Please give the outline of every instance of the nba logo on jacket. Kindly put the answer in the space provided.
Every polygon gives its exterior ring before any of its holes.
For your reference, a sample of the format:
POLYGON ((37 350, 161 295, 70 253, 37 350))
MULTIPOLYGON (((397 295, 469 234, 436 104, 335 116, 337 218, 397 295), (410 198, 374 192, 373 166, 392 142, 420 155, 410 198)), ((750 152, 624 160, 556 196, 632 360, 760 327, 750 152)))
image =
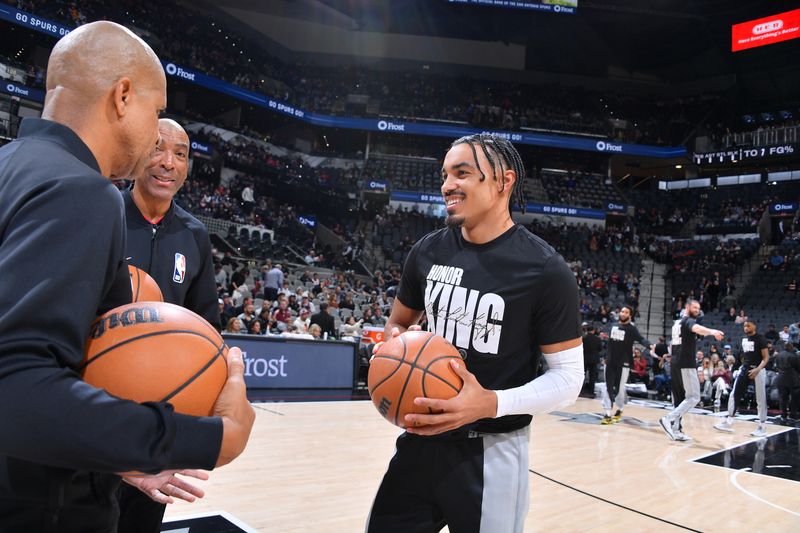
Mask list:
POLYGON ((177 283, 183 283, 185 278, 186 270, 186 259, 184 255, 180 253, 175 253, 175 261, 173 275, 173 281, 177 283))

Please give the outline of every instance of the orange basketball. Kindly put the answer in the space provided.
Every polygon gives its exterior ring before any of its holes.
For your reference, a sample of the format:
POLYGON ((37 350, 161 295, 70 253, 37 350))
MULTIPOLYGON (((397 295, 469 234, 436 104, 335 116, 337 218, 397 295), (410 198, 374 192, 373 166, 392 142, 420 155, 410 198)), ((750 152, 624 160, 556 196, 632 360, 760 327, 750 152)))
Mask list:
POLYGON ((415 406, 413 402, 416 397, 424 397, 438 399, 448 399, 456 396, 463 386, 462 380, 450 366, 450 360, 455 359, 462 363, 462 357, 456 348, 445 339, 430 332, 418 331, 408 331, 385 342, 371 360, 368 375, 368 389, 373 402, 378 410, 387 420, 401 428, 405 428, 404 415, 411 413, 430 413, 430 409, 415 406))
POLYGON ((133 297, 132 302, 152 301, 163 302, 163 295, 156 281, 146 272, 132 265, 128 265, 131 281, 132 291, 133 297))
POLYGON ((118 397, 139 402, 167 402, 173 405, 176 412, 198 416, 211 416, 213 407, 227 377, 226 346, 218 331, 200 316, 179 306, 161 302, 141 302, 124 305, 111 310, 97 319, 92 325, 82 368, 82 375, 85 381, 118 397))

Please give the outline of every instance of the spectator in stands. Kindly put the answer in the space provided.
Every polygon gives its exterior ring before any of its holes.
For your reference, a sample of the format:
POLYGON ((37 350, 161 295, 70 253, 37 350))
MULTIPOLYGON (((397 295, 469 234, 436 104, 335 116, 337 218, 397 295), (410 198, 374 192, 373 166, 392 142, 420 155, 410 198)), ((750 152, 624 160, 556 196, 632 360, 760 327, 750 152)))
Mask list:
POLYGON ((796 323, 789 324, 789 335, 790 339, 789 340, 794 346, 798 346, 800 343, 800 322, 796 323))
POLYGON ((242 327, 241 323, 239 319, 235 317, 228 319, 226 328, 225 333, 237 334, 241 333, 242 327))
POLYGON ((249 330, 251 325, 253 321, 256 321, 255 308, 254 304, 251 302, 246 304, 242 313, 237 316, 238 320, 240 320, 241 324, 243 330, 249 330))
POLYGON ((698 370, 698 376, 701 388, 701 398, 704 405, 709 404, 713 397, 713 377, 714 369, 711 363, 711 359, 708 357, 704 357, 700 367, 698 370))
POLYGON ((271 316, 271 319, 275 321, 280 331, 285 331, 292 322, 292 314, 288 304, 288 299, 284 298, 279 301, 278 307, 271 316))
POLYGON ((233 307, 231 298, 228 293, 223 293, 221 300, 222 300, 222 310, 220 314, 220 324, 227 324, 228 319, 236 316, 234 307, 233 307))
POLYGON ((266 272, 264 279, 264 298, 271 301, 277 300, 279 290, 283 287, 284 281, 284 275, 280 264, 275 264, 271 269, 266 272))
POLYGON ((746 316, 745 311, 743 308, 739 310, 739 314, 737 316, 735 320, 735 324, 739 325, 743 325, 748 319, 747 314, 746 316))
POLYGON ((345 336, 354 337, 360 337, 362 332, 361 331, 361 326, 363 322, 363 319, 356 321, 354 317, 350 315, 346 320, 340 327, 340 338, 345 336))
POLYGON ((724 315, 722 319, 723 324, 728 323, 734 324, 736 322, 737 316, 736 310, 734 307, 730 307, 727 314, 724 315))
POLYGON ((311 326, 315 325, 315 324, 319 326, 323 336, 334 337, 336 333, 335 330, 335 322, 333 317, 328 312, 329 307, 327 302, 322 302, 320 305, 320 309, 319 313, 312 315, 310 321, 309 332, 311 332, 311 326))
POLYGON ((696 366, 698 369, 702 368, 704 359, 705 359, 705 355, 703 351, 702 350, 698 350, 696 354, 696 366))
POLYGON ((297 333, 307 333, 309 329, 310 323, 310 313, 308 309, 302 308, 299 315, 292 324, 294 328, 297 333))
POLYGON ((780 340, 784 345, 790 341, 790 336, 789 327, 788 325, 784 325, 781 332, 779 332, 779 338, 780 340))
POLYGON ((322 329, 319 324, 313 323, 308 327, 308 332, 313 338, 317 340, 321 340, 323 335, 322 329))
POLYGON ((355 304, 352 299, 352 293, 346 292, 343 299, 339 306, 340 309, 348 309, 352 312, 355 308, 355 304))
POLYGON ((232 296, 231 301, 234 306, 232 316, 237 316, 244 312, 247 305, 254 303, 252 297, 243 297, 241 300, 241 304, 237 305, 232 296))
POLYGON ((632 382, 637 382, 644 383, 646 387, 649 386, 650 379, 647 361, 642 355, 640 348, 634 348, 633 357, 633 365, 631 371, 631 376, 632 382))
POLYGON ((779 340, 779 335, 776 329, 775 324, 769 324, 769 330, 764 334, 764 338, 773 343, 779 340))
POLYGON ((654 382, 659 398, 663 399, 667 397, 671 388, 671 353, 666 353, 660 357, 655 357, 658 361, 658 372, 655 373, 654 382))
POLYGON ((375 304, 372 318, 371 323, 376 326, 381 327, 385 326, 387 322, 387 318, 384 314, 380 306, 376 305, 375 304))
POLYGON ((229 277, 228 273, 222 267, 221 263, 215 263, 214 269, 215 273, 215 282, 218 287, 227 290, 229 283, 228 279, 229 277))
POLYGON ((261 323, 259 320, 253 320, 250 325, 248 329, 248 333, 250 334, 257 335, 262 335, 263 333, 261 323))
POLYGON ((722 397, 728 394, 730 386, 732 382, 732 373, 724 361, 721 360, 717 362, 712 375, 713 401, 715 409, 716 411, 720 406, 722 397))
POLYGON ((269 303, 265 302, 259 310, 257 310, 258 321, 261 322, 261 330, 266 333, 269 329, 269 327, 271 320, 272 311, 269 303))

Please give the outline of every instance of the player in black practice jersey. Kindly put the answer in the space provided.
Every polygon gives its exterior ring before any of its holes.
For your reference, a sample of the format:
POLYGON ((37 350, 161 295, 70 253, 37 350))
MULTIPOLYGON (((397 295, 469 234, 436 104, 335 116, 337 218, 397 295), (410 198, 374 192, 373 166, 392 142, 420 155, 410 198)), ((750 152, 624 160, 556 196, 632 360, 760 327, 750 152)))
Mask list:
POLYGON ((733 432, 732 424, 734 416, 750 384, 754 385, 758 409, 759 422, 757 428, 749 435, 757 437, 763 437, 767 435, 765 426, 767 415, 766 374, 763 370, 769 362, 767 342, 763 335, 757 333, 757 325, 751 321, 746 321, 743 326, 745 336, 741 341, 743 362, 734 381, 733 390, 728 401, 728 415, 725 420, 715 425, 715 429, 725 432, 733 432))
POLYGON ((635 342, 654 350, 656 345, 643 338, 638 329, 632 323, 632 311, 630 307, 624 305, 619 312, 619 324, 612 327, 609 337, 605 373, 606 385, 603 396, 603 404, 605 415, 601 423, 605 425, 617 422, 621 419, 623 410, 627 400, 625 388, 630 370, 633 363, 633 346, 635 342), (611 413, 615 403, 617 407, 616 413, 612 417, 611 413))
POLYGON ((672 326, 672 364, 680 369, 682 383, 685 394, 684 400, 660 420, 662 428, 671 440, 685 441, 692 440, 680 430, 682 416, 697 404, 700 400, 700 386, 696 363, 696 344, 697 336, 713 336, 718 342, 725 336, 721 331, 707 328, 697 323, 697 318, 700 313, 700 303, 696 300, 691 299, 686 302, 683 316, 672 326))
POLYGON ((465 364, 453 364, 453 369, 465 382, 460 394, 448 401, 416 398, 415 403, 440 414, 406 415, 407 431, 398 438, 395 452, 376 496, 367 525, 368 533, 439 531, 446 523, 452 532, 522 532, 529 501, 528 474, 529 425, 533 416, 574 402, 582 385, 584 375, 576 280, 563 259, 549 245, 512 220, 510 206, 511 195, 524 204, 521 192, 525 171, 516 149, 505 139, 483 134, 457 139, 446 154, 442 170, 442 191, 447 207, 447 227, 426 235, 414 245, 405 264, 399 289, 385 332, 394 336, 415 326, 425 313, 429 330, 450 340, 465 356, 465 364), (544 355, 549 370, 536 379, 540 353, 544 355))

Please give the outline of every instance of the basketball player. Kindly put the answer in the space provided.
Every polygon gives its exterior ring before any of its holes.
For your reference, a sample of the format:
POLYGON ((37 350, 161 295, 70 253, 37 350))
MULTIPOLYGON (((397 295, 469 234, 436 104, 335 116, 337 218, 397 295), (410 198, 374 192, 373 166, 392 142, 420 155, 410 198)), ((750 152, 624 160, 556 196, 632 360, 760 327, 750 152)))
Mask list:
MULTIPOLYGON (((189 166, 189 138, 183 128, 172 119, 159 119, 158 126, 160 140, 142 173, 135 177, 133 188, 123 192, 127 232, 126 254, 129 263, 147 272, 160 287, 165 301, 182 306, 198 314, 219 330, 219 313, 210 241, 204 225, 174 202, 173 198, 187 178, 189 166)), ((166 495, 159 492, 147 494, 135 488, 142 478, 129 476, 119 490, 120 516, 117 533, 159 533, 165 507, 166 495)), ((202 491, 184 482, 183 491, 202 496, 202 491)), ((177 492, 165 487, 169 492, 177 492)))
MULTIPOLYGON (((93 319, 103 312, 131 301, 130 279, 125 261, 123 203, 118 191, 107 178, 123 178, 139 172, 137 165, 157 142, 157 115, 166 106, 165 76, 158 58, 143 41, 124 27, 106 21, 83 25, 60 40, 53 49, 47 67, 46 96, 41 119, 24 118, 18 139, 0 149, 0 421, 0 530, 15 532, 115 532, 117 515, 114 497, 120 478, 113 473, 136 471, 152 473, 181 468, 212 468, 230 462, 244 449, 255 415, 246 398, 240 350, 233 350, 228 359, 228 380, 215 407, 216 417, 193 417, 176 414, 167 404, 141 404, 120 400, 83 382, 77 373, 93 319)), ((146 479, 151 488, 169 485, 170 472, 146 479)))
POLYGON ((635 342, 654 350, 656 345, 643 338, 637 327, 632 324, 632 309, 626 305, 620 309, 618 325, 613 326, 608 341, 608 354, 605 371, 606 386, 603 390, 603 404, 605 415, 600 424, 607 425, 619 422, 627 399, 625 388, 633 361, 633 346, 635 342), (618 407, 612 418, 611 414, 614 404, 618 407))
POLYGON ((685 303, 684 316, 675 322, 672 328, 672 342, 671 346, 673 357, 672 364, 680 369, 681 381, 684 391, 685 397, 679 404, 659 421, 662 428, 671 440, 686 441, 692 440, 689 436, 684 434, 680 428, 682 416, 692 408, 696 406, 701 397, 699 379, 697 373, 696 358, 696 344, 697 336, 713 336, 718 342, 725 336, 721 331, 707 328, 697 323, 697 318, 700 314, 700 303, 696 300, 690 299, 685 303))
POLYGON ((741 341, 743 362, 735 379, 732 392, 728 401, 728 415, 725 420, 713 426, 717 430, 729 433, 733 432, 733 418, 750 384, 754 385, 756 396, 759 421, 758 426, 750 435, 756 437, 763 437, 767 435, 765 426, 767 415, 766 374, 763 370, 769 362, 769 355, 767 347, 767 342, 763 335, 757 333, 757 325, 751 321, 746 321, 743 326, 745 336, 741 341))
POLYGON ((494 135, 480 134, 457 139, 446 154, 442 169, 442 192, 447 208, 447 227, 426 235, 414 245, 404 266, 401 282, 385 332, 394 336, 415 326, 425 312, 429 330, 449 339, 465 355, 465 364, 452 364, 453 369, 465 382, 458 396, 446 401, 415 398, 415 404, 438 414, 405 416, 408 430, 397 439, 396 450, 376 496, 366 528, 368 532, 427 532, 440 530, 446 523, 453 532, 522 532, 529 502, 528 471, 529 425, 533 415, 575 402, 584 379, 577 282, 565 261, 550 246, 511 219, 510 198, 524 205, 521 185, 526 173, 519 155, 510 142, 494 135), (544 355, 549 370, 535 379, 540 353, 544 355))

